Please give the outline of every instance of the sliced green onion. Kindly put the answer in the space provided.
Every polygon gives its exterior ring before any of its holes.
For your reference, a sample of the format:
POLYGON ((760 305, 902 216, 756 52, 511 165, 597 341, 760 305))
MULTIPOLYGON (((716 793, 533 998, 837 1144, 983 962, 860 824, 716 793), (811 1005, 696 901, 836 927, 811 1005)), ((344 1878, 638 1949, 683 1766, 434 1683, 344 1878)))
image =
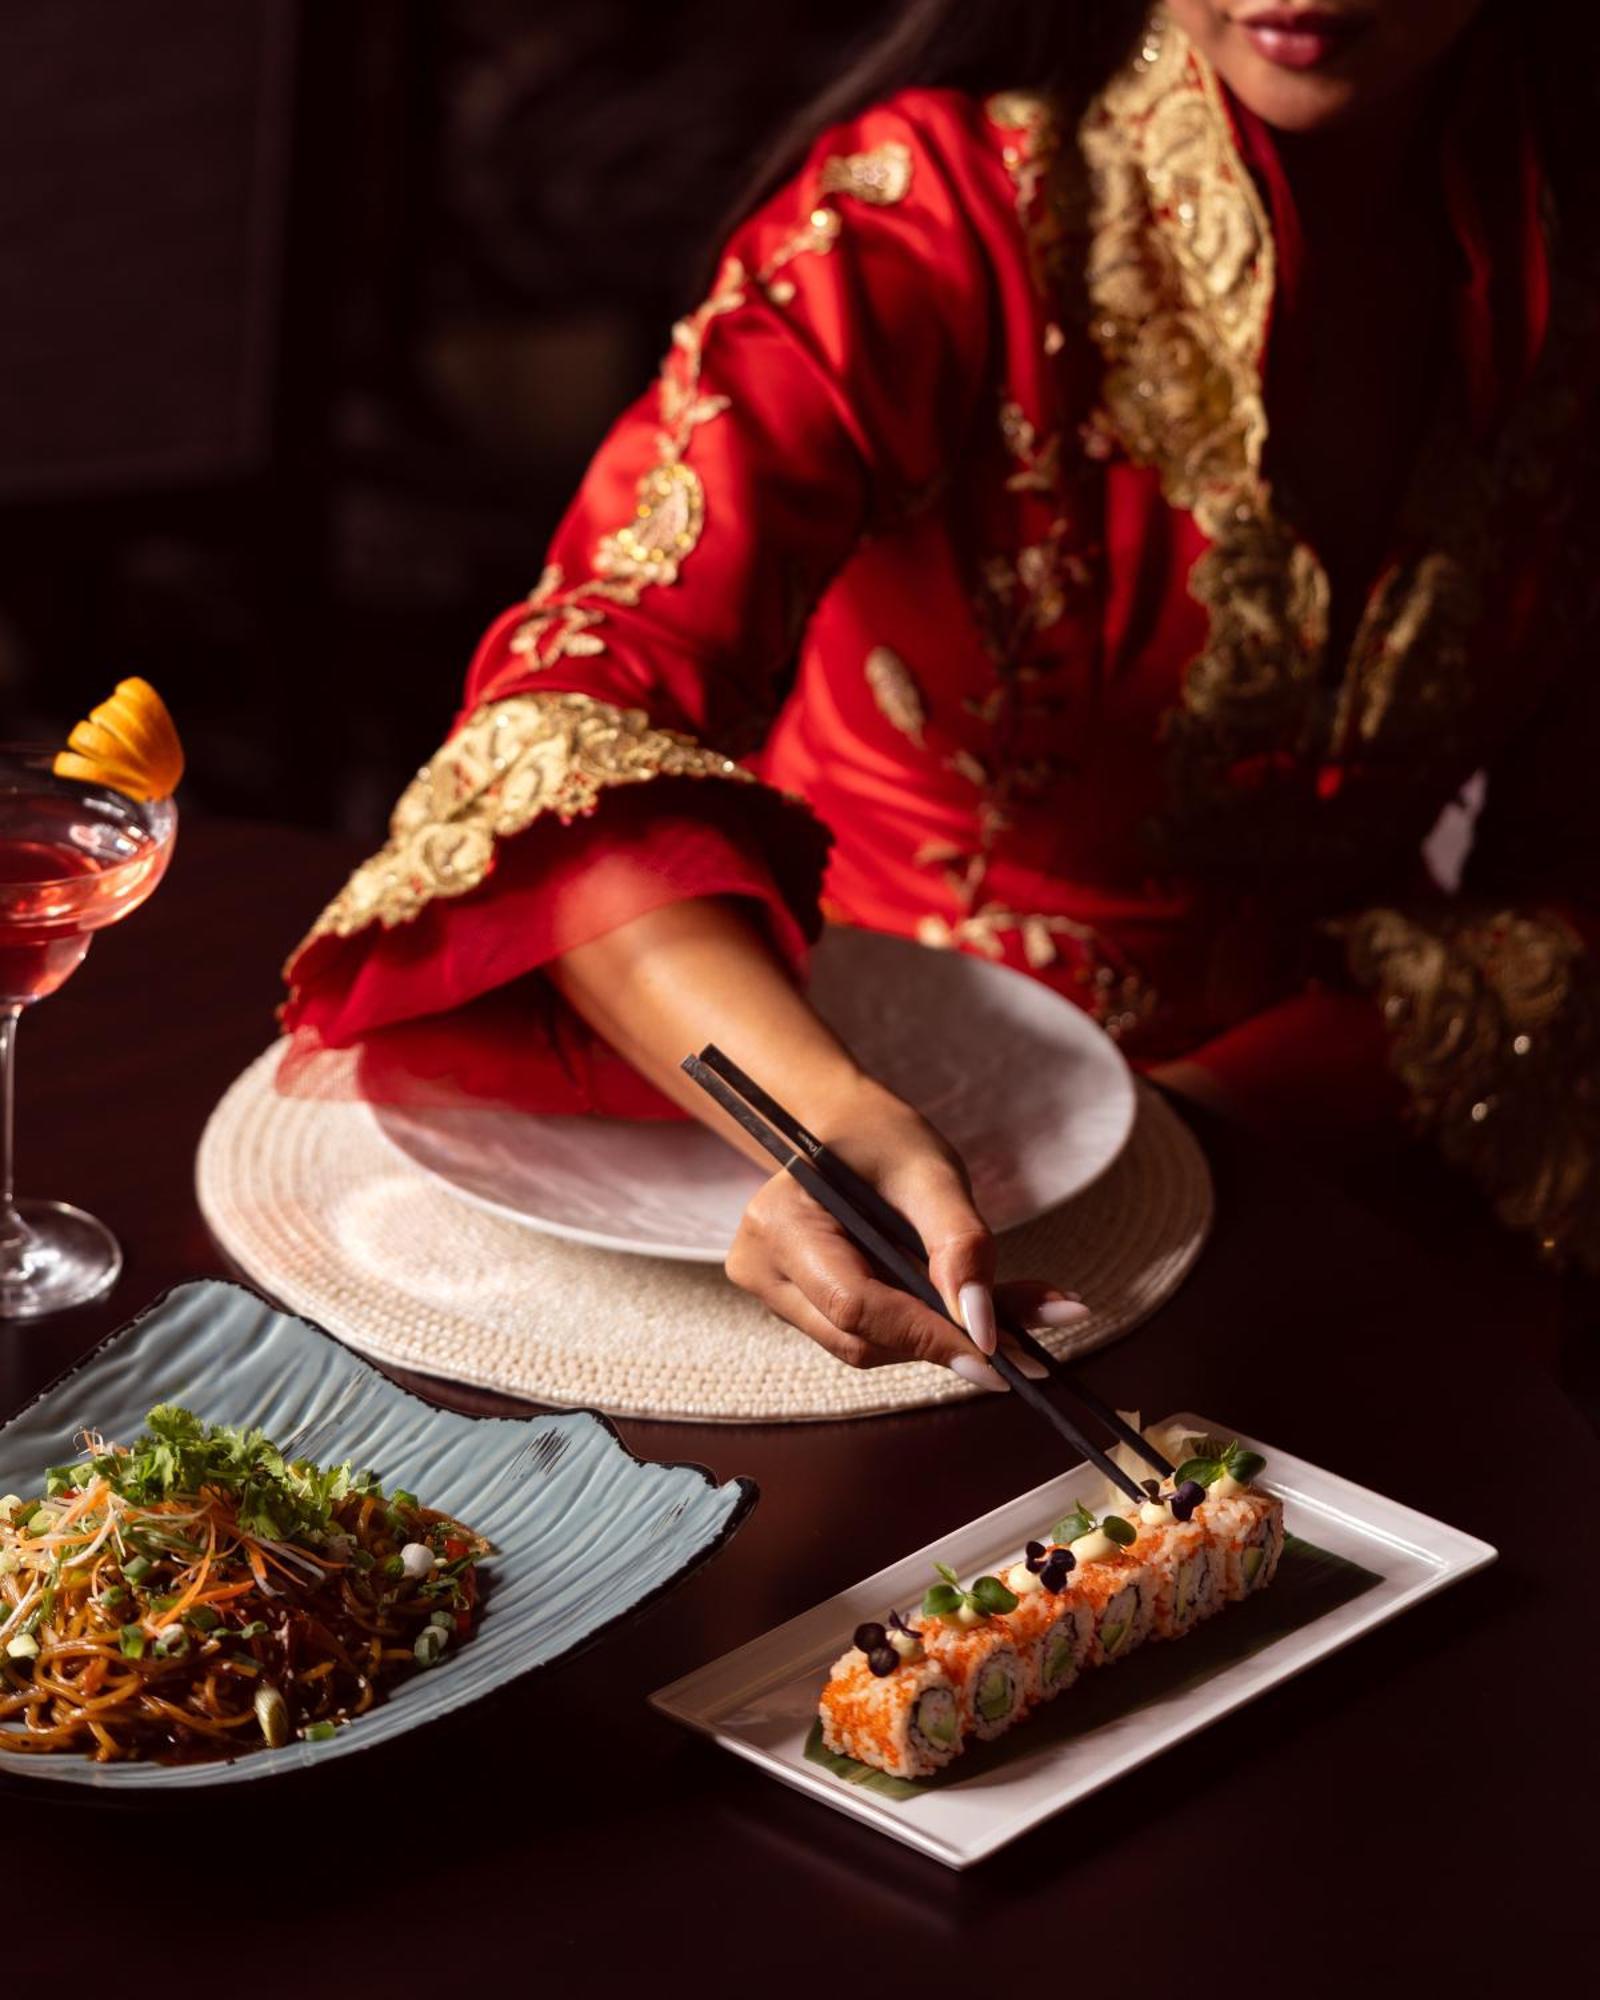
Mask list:
POLYGON ((419 1666, 426 1668, 435 1665, 448 1644, 448 1635, 439 1625, 431 1624, 422 1629, 414 1642, 413 1651, 419 1666))

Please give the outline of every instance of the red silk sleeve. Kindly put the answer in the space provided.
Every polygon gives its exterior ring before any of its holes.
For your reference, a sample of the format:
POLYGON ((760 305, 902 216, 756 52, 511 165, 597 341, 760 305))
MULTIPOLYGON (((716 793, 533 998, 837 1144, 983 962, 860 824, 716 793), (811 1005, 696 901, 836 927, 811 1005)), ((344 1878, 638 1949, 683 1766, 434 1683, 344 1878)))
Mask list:
MULTIPOLYGON (((291 961, 285 1023, 308 1043, 340 1045, 450 1015, 429 1033, 441 1063, 451 1034, 483 1040, 476 1004, 494 993, 513 1003, 531 1044, 512 1066, 470 1056, 445 1064, 487 1094, 537 1108, 588 1109, 602 1056, 573 1064, 585 1038, 535 975, 563 950, 671 899, 714 894, 742 897, 796 966, 814 929, 826 835, 803 807, 759 782, 739 761, 760 745, 782 700, 799 633, 824 586, 875 522, 893 519, 936 484, 969 421, 990 345, 989 278, 960 180, 974 170, 962 133, 977 111, 956 93, 910 93, 824 136, 801 175, 736 232, 707 302, 677 326, 658 384, 625 413, 603 445, 556 536, 537 590, 492 625, 473 660, 454 733, 397 805, 388 845, 355 873, 291 961)), ((664 1108, 637 1078, 622 1108, 664 1108)))

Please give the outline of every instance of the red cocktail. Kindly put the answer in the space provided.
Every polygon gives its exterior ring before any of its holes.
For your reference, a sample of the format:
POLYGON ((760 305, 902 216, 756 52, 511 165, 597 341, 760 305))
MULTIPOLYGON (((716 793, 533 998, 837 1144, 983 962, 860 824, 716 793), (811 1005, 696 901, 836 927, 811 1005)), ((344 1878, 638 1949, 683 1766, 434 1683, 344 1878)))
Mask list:
POLYGON ((178 816, 170 798, 143 803, 112 789, 54 776, 50 751, 0 750, 0 1318, 31 1317, 96 1298, 114 1282, 122 1261, 114 1237, 93 1218, 62 1203, 12 1199, 12 1054, 15 1030, 22 1008, 56 990, 84 959, 94 932, 129 914, 150 894, 164 872, 172 850, 178 816))

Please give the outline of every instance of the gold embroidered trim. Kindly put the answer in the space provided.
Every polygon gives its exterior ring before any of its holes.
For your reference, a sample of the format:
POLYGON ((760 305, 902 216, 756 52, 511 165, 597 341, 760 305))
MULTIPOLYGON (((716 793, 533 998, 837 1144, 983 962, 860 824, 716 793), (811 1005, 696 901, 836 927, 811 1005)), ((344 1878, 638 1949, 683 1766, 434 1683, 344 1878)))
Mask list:
POLYGON ((823 164, 818 185, 819 195, 834 193, 847 194, 873 205, 892 205, 904 199, 911 185, 913 165, 911 150, 901 141, 888 141, 870 150, 855 154, 830 156, 823 164))
POLYGON ((1268 216, 1237 150, 1216 79, 1178 29, 1157 14, 1138 56, 1106 88, 1079 127, 1089 178, 1089 329, 1107 364, 1101 404, 1087 442, 1092 456, 1118 449, 1157 470, 1169 505, 1191 511, 1212 544, 1192 569, 1188 588, 1209 616, 1207 647, 1185 672, 1179 705, 1165 718, 1172 792, 1167 845, 1193 865, 1256 864, 1271 799, 1237 792, 1230 774, 1251 759, 1285 759, 1302 767, 1359 752, 1369 776, 1353 803, 1318 813, 1294 805, 1291 833, 1312 862, 1367 846, 1380 828, 1393 843, 1421 837, 1460 750, 1458 732, 1469 701, 1468 638, 1481 613, 1496 540, 1490 507, 1500 492, 1520 503, 1545 475, 1555 403, 1550 341, 1539 385, 1509 423, 1491 465, 1478 455, 1457 412, 1446 409, 1419 465, 1405 513, 1404 554, 1372 590, 1340 676, 1327 673, 1330 588, 1318 558, 1276 511, 1262 468, 1267 435, 1260 369, 1276 269, 1268 216))
POLYGON ((592 809, 605 789, 665 777, 719 778, 753 784, 751 773, 685 734, 653 727, 639 709, 621 709, 577 692, 524 694, 484 705, 425 765, 394 807, 387 846, 360 866, 318 919, 300 949, 322 935, 349 936, 376 922, 387 929, 413 920, 433 899, 463 896, 487 879, 497 842, 520 832, 542 815, 553 813, 565 823, 592 809))
POLYGON ((1376 992, 1393 1036, 1392 1065, 1409 1092, 1418 1121, 1452 1161, 1472 1172, 1508 1225, 1533 1232, 1545 1253, 1600 1269, 1600 987, 1580 941, 1559 917, 1503 911, 1488 916, 1451 914, 1430 924, 1393 909, 1376 909, 1339 924, 1354 977, 1376 992))
POLYGON ((1149 34, 1139 55, 1107 85, 1080 123, 1080 144, 1089 175, 1090 242, 1086 277, 1093 335, 1106 361, 1103 399, 1108 425, 1134 462, 1158 466, 1168 502, 1193 514, 1210 539, 1222 536, 1241 504, 1263 505, 1259 471, 1267 430, 1259 369, 1276 279, 1274 249, 1259 195, 1236 150, 1217 82, 1180 33, 1164 23, 1149 34))
POLYGON ((923 745, 926 720, 926 704, 916 679, 899 655, 891 648, 882 645, 871 648, 863 663, 863 673, 877 708, 892 725, 918 746, 923 745))

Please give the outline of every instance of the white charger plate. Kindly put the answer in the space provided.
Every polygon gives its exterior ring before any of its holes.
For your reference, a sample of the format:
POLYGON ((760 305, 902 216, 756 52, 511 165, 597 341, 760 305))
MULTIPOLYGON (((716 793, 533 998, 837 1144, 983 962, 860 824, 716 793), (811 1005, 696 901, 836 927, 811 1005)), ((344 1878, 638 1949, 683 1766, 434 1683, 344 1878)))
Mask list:
MULTIPOLYGON (((1297 1557, 1290 1547, 1272 1588, 1218 1615, 1181 1641, 1146 1646, 1117 1667, 1097 1669, 994 1743, 967 1750, 929 1785, 855 1783, 807 1754, 821 1688, 858 1622, 913 1605, 932 1580, 935 1560, 950 1563, 966 1579, 1019 1559, 1024 1544, 1101 1481, 1087 1465, 1062 1474, 651 1696, 652 1705, 796 1788, 955 1869, 978 1862, 1043 1821, 1401 1612, 1495 1559, 1494 1547, 1265 1444, 1245 1439, 1268 1460, 1261 1484, 1284 1498, 1286 1530, 1314 1552, 1297 1557), (1313 1561, 1316 1551, 1339 1560, 1335 1565, 1313 1561)), ((1237 1436, 1229 1426, 1185 1414, 1167 1420, 1209 1435, 1237 1436)))
MULTIPOLYGON (((1129 1137, 1135 1111, 1134 1079, 1116 1046, 1084 1012, 1037 980, 991 961, 842 925, 828 929, 814 954, 810 996, 864 1066, 928 1117, 967 1161, 980 1211, 996 1230, 1018 1226, 1084 1190, 1110 1166, 1129 1137)), ((761 1170, 699 1124, 536 1116, 506 1110, 373 1106, 377 1129, 415 1165, 479 1208, 547 1233, 617 1251, 719 1263, 725 1258, 746 1205, 765 1177, 761 1170)), ((782 1079, 757 1078, 782 1097, 782 1079)))

